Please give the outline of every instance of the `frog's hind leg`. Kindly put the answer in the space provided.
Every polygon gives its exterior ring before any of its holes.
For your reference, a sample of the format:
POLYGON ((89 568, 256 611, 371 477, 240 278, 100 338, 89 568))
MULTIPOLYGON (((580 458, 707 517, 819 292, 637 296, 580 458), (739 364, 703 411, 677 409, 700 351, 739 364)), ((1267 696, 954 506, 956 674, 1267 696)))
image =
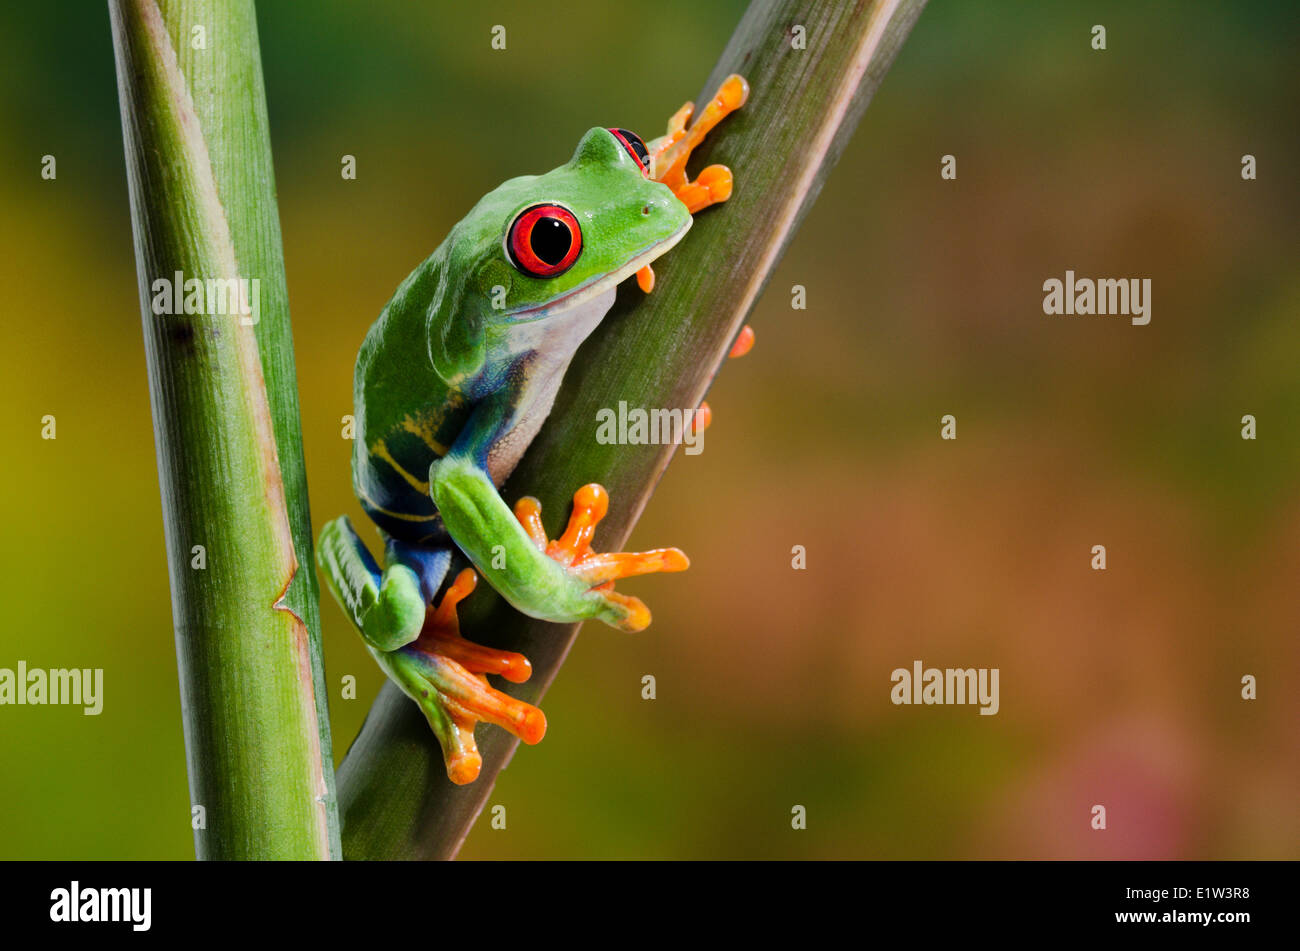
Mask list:
POLYGON ((414 545, 388 539, 382 572, 345 516, 326 525, 316 552, 328 587, 353 620, 381 668, 422 710, 441 745, 449 778, 459 785, 476 779, 482 764, 473 735, 478 720, 499 725, 530 745, 542 739, 547 723, 541 710, 490 687, 485 674, 495 674, 518 684, 531 676, 531 665, 522 654, 484 647, 460 637, 456 605, 474 589, 477 577, 472 568, 461 571, 435 607, 432 603, 450 568, 453 553, 450 547, 414 545))
POLYGON ((351 619, 369 646, 380 651, 392 651, 414 641, 423 627, 428 602, 421 589, 421 579, 408 564, 391 563, 381 571, 347 517, 343 516, 327 524, 322 531, 316 551, 319 567, 329 589, 351 619))

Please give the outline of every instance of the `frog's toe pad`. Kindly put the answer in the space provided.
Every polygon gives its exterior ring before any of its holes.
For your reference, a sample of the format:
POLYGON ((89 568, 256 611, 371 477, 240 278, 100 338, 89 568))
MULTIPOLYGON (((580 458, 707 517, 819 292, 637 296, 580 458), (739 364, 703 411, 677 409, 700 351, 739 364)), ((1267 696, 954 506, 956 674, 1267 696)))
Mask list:
POLYGON ((689 212, 693 215, 713 205, 727 201, 731 196, 733 189, 733 177, 730 169, 722 165, 712 165, 703 170, 695 181, 683 184, 674 189, 675 196, 686 205, 689 212))

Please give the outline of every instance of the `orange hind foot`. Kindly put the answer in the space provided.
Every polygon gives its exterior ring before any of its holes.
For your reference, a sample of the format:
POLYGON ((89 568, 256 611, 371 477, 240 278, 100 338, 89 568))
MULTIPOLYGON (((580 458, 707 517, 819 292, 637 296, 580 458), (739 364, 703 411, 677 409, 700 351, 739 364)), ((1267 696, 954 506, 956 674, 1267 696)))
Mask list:
POLYGON ((429 608, 422 632, 414 642, 381 658, 391 664, 398 684, 422 709, 442 747, 448 776, 456 785, 472 782, 480 772, 482 760, 474 738, 474 728, 480 720, 500 726, 530 745, 541 741, 546 731, 546 717, 541 710, 491 687, 485 675, 493 673, 517 684, 531 677, 532 666, 522 654, 490 648, 468 641, 460 635, 457 605, 476 587, 477 573, 469 567, 459 573, 437 606, 429 608))

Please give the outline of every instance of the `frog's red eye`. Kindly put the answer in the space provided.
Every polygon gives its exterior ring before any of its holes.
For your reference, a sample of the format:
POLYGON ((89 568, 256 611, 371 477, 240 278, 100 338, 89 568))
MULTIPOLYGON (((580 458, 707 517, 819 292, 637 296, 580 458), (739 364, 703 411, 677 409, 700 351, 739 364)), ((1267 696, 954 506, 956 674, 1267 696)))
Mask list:
POLYGON ((650 171, 650 159, 646 143, 638 136, 629 130, 617 128, 611 128, 607 130, 615 136, 637 163, 645 177, 649 177, 650 171))
POLYGON ((518 215, 510 227, 506 243, 513 264, 524 273, 537 277, 554 277, 569 269, 578 258, 582 247, 582 233, 577 219, 569 210, 554 204, 539 204, 527 208, 518 215))

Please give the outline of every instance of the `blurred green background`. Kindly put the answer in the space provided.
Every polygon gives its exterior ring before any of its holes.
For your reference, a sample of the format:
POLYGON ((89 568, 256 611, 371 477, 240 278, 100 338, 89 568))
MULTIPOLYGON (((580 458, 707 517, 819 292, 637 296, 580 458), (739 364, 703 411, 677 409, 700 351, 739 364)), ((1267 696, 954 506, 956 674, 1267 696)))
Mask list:
MULTIPOLYGON (((938 3, 928 8, 756 310, 754 354, 728 365, 709 396, 716 416, 701 456, 677 456, 631 542, 679 545, 693 557, 688 574, 626 584, 656 610, 645 635, 586 630, 544 703, 551 728, 542 746, 520 750, 489 800, 508 807, 507 831, 479 823, 462 854, 473 857, 1297 857, 1299 853, 1300 428, 1296 15, 1290 3, 938 3), (1041 282, 1070 269, 1086 275, 1152 278, 1152 324, 1043 316, 1041 282), (918 659, 931 666, 1000 667, 1002 711, 891 705, 889 672, 918 659), (958 441, 938 439, 942 414, 958 416, 958 441), (1259 181, 1240 180, 1242 154, 1258 156, 1259 181), (1107 545, 1109 570, 1090 571, 1091 545, 1107 545), (1091 804, 1107 805, 1109 829, 1089 829, 1091 804), (958 180, 940 181, 940 156, 957 156, 958 180), (1258 441, 1238 437, 1244 413, 1259 418, 1258 441), (1107 26, 1108 50, 1090 49, 1091 24, 1107 26), (791 545, 807 546, 808 570, 791 571, 791 545), (1259 678, 1259 700, 1238 697, 1246 673, 1259 678), (790 285, 807 287, 807 310, 790 309, 790 285), (658 700, 639 698, 644 674, 658 677, 658 700), (808 810, 806 831, 789 826, 794 804, 808 810)), ((98 718, 71 707, 0 707, 0 857, 192 857, 192 845, 166 570, 108 18, 103 2, 61 2, 0 8, 0 262, 5 278, 0 401, 8 435, 0 478, 4 612, 0 665, 104 667, 106 706, 98 718), (39 439, 42 415, 57 415, 58 440, 39 439), (58 180, 40 180, 43 154, 57 156, 58 180)), ((695 96, 743 10, 743 2, 419 3, 262 2, 259 9, 315 524, 346 510, 360 523, 341 432, 357 345, 394 287, 480 195, 507 177, 560 164, 588 126, 620 124, 654 136, 674 108, 695 96), (340 180, 342 154, 358 156, 358 180, 340 180), (508 26, 508 51, 488 48, 495 23, 508 26)), ((382 678, 334 604, 322 606, 336 760, 355 734, 382 678), (339 698, 343 675, 358 677, 359 700, 339 698)))

